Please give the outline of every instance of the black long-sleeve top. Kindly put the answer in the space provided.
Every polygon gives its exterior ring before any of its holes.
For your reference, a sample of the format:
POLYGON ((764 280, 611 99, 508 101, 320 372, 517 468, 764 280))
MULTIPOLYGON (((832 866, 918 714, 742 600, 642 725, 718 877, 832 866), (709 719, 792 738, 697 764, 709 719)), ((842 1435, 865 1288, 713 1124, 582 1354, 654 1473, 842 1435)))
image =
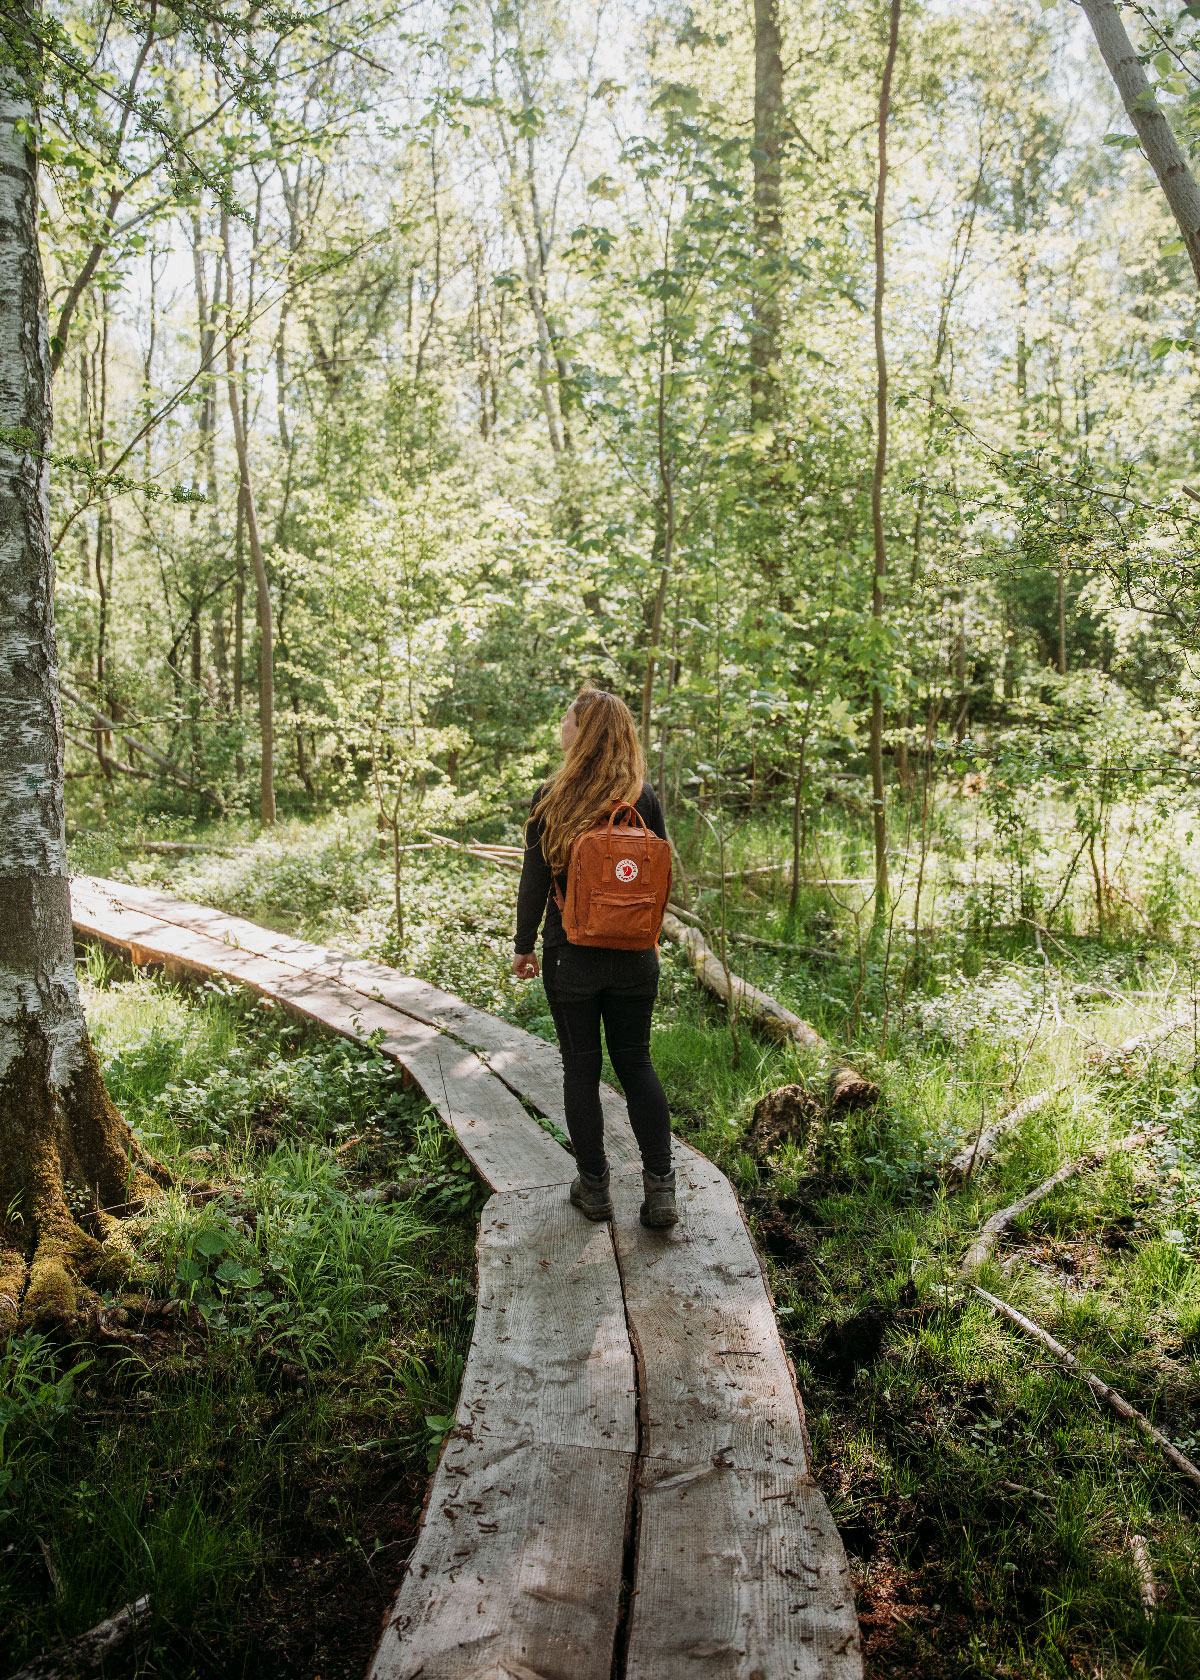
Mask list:
MULTIPOLYGON (((562 924, 561 914, 552 891, 552 873, 542 850, 542 823, 540 818, 532 818, 526 831, 526 846, 518 895, 515 949, 517 955, 530 954, 534 949, 539 927, 545 914, 543 944, 546 949, 568 943, 562 924)), ((650 830, 664 841, 667 837, 664 818, 657 795, 649 783, 644 782, 635 806, 650 830)), ((559 892, 565 897, 567 878, 565 873, 558 877, 559 892)), ((545 790, 539 787, 531 803, 531 815, 545 790)))

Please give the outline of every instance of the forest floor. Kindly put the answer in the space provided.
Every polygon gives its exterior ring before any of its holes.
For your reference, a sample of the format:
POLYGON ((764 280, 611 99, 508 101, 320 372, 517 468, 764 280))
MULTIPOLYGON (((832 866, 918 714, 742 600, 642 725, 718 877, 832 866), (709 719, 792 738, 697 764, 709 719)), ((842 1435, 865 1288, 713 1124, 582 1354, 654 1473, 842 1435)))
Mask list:
MULTIPOLYGON (((747 874, 730 889, 730 926, 794 948, 732 944, 732 964, 811 1020, 884 1090, 881 1104, 792 1139, 766 1136, 750 1117, 765 1092, 814 1074, 799 1052, 742 1033, 738 1058, 726 1023, 667 946, 654 1048, 679 1131, 731 1175, 767 1260, 781 1324, 805 1397, 816 1468, 856 1570, 868 1676, 1193 1676, 1200 1668, 1200 1558, 1195 1490, 1050 1358, 991 1313, 959 1274, 963 1254, 985 1219, 1081 1152, 1152 1122, 1168 1126, 1164 1139, 1072 1180, 1013 1225, 978 1280, 1043 1324, 1195 1458, 1200 1427, 1200 1115, 1195 965, 1173 928, 1154 936, 1143 913, 1096 936, 1005 921, 974 857, 974 897, 944 887, 941 931, 868 942, 848 890, 802 892, 795 915, 777 878, 747 874), (1061 1094, 1019 1126, 963 1189, 948 1186, 939 1165, 1015 1098, 1061 1083, 1061 1094), (1094 1050, 1172 1018, 1183 1025, 1154 1052, 1097 1063, 1094 1050), (1160 1606, 1144 1613, 1130 1539, 1147 1540, 1160 1606)), ((156 1153, 220 1191, 199 1207, 172 1197, 145 1218, 146 1297, 187 1303, 153 1328, 133 1300, 71 1348, 30 1337, 8 1349, 0 1406, 0 1665, 14 1664, 149 1589, 157 1606, 150 1634, 111 1674, 360 1675, 415 1530, 429 1460, 452 1409, 471 1323, 472 1245, 481 1190, 436 1123, 379 1057, 310 1036, 222 986, 189 993, 117 972, 94 954, 87 961, 89 1015, 116 1099, 156 1153), (373 1179, 421 1179, 409 1201, 381 1206, 356 1195, 373 1179)), ((509 976, 514 878, 440 850, 408 856, 406 945, 396 950, 388 865, 362 812, 253 840, 227 828, 217 837, 240 850, 167 859, 116 846, 112 834, 77 839, 76 868, 134 878, 356 952, 384 958, 549 1038, 543 992, 509 976)), ((829 875, 861 874, 860 839, 844 824, 843 844, 824 849, 829 875)), ((746 829, 737 865, 779 855, 779 837, 746 829)))

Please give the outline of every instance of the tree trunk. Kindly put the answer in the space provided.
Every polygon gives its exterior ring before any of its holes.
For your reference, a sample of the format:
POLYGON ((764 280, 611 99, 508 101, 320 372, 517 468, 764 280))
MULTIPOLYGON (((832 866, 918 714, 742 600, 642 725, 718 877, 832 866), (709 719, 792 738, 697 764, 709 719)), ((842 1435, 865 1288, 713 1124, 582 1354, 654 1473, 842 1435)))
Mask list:
POLYGON ((1057 571, 1056 597, 1057 613, 1057 669, 1059 674, 1065 676, 1067 672, 1067 656, 1064 571, 1061 562, 1057 571))
POLYGON ((226 357, 228 394, 240 474, 241 500, 256 585, 260 643, 259 673, 261 756, 260 801, 261 822, 266 826, 274 825, 276 817, 273 768, 274 730, 273 628, 271 598, 260 539, 250 472, 247 438, 237 386, 233 323, 234 302, 232 258, 228 213, 222 209, 222 238, 225 255, 226 283, 226 357))
MULTIPOLYGON (((131 1137, 108 1097, 84 1021, 75 975, 65 838, 61 718, 53 608, 54 568, 48 525, 48 456, 51 436, 50 357, 39 243, 36 156, 13 124, 35 121, 31 100, 12 72, 0 95, 0 495, 7 511, 0 532, 0 792, 6 816, 0 831, 0 1331, 22 1322, 71 1321, 77 1310, 76 1280, 124 1269, 124 1248, 111 1212, 151 1188, 131 1137), (66 1197, 69 1180, 95 1197, 94 1236, 77 1226, 66 1197)), ((28 24, 34 9, 24 4, 16 16, 28 24)))
POLYGON ((792 816, 792 872, 789 902, 789 915, 794 917, 797 912, 801 872, 805 848, 805 837, 803 833, 803 803, 805 779, 805 757, 806 741, 802 739, 793 791, 792 816))
POLYGON ((755 60, 753 174, 754 178, 754 229, 757 269, 752 302, 753 332, 751 343, 751 415, 753 424, 773 427, 779 418, 780 394, 778 373, 781 320, 780 297, 782 251, 781 152, 781 116, 783 85, 778 0, 754 0, 755 60))
MULTIPOLYGON (((882 493, 887 461, 887 367, 883 319, 885 283, 884 210, 887 173, 887 123, 892 78, 897 51, 901 0, 891 0, 888 47, 878 106, 878 178, 874 220, 875 289, 874 294, 874 332, 877 372, 876 445, 871 498, 874 557, 872 588, 872 617, 880 624, 883 617, 883 582, 888 564, 882 510, 882 493)), ((886 914, 888 886, 887 829, 883 767, 883 701, 881 688, 877 680, 872 687, 869 750, 871 774, 875 864, 874 920, 878 925, 886 914)))
POLYGON ((244 537, 244 510, 242 501, 239 473, 239 489, 237 503, 235 549, 234 657, 233 670, 233 703, 235 711, 240 718, 243 706, 244 666, 244 612, 245 578, 243 543, 244 537))
POLYGON ((1153 96, 1146 74, 1126 31, 1117 5, 1111 0, 1080 0, 1107 66, 1184 239, 1195 276, 1200 283, 1200 188, 1183 156, 1165 114, 1153 96))

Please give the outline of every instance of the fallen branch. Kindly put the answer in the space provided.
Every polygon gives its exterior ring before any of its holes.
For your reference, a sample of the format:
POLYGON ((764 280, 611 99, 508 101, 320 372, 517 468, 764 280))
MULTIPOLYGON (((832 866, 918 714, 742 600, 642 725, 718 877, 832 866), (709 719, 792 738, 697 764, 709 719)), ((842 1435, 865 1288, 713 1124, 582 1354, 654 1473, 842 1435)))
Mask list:
POLYGON ((725 968, 710 947, 699 929, 687 926, 669 910, 664 917, 662 931, 664 936, 683 950, 698 980, 728 1006, 731 989, 741 1012, 775 1038, 792 1040, 807 1049, 822 1051, 829 1048, 816 1030, 771 997, 737 975, 726 976, 725 968))
MULTIPOLYGON (((105 768, 140 779, 150 779, 149 772, 138 769, 106 753, 103 763, 104 769, 98 762, 95 769, 89 773, 93 775, 105 773, 105 768)), ((64 738, 90 755, 95 754, 95 743, 83 739, 64 727, 64 738)))
MULTIPOLYGON (((729 940, 772 950, 822 958, 834 957, 840 954, 833 948, 808 947, 731 930, 726 933, 729 940)), ((676 906, 668 906, 676 914, 676 906)))
POLYGON ((1142 1051, 1151 1051, 1191 1023, 1191 1017, 1175 1019, 1131 1037, 1114 1046, 1107 1046, 1092 1054, 1090 1058, 1094 1065, 1103 1065, 1126 1058, 1142 1051))
MULTIPOLYGON (((117 842, 121 851, 140 851, 157 855, 175 856, 198 853, 223 855, 227 856, 250 850, 249 847, 228 845, 217 843, 156 840, 126 840, 117 842)), ((135 770, 134 774, 141 775, 146 774, 135 770)))
POLYGON ((482 861, 490 862, 497 866, 519 870, 522 866, 523 851, 518 848, 500 848, 474 842, 461 842, 431 831, 424 831, 432 841, 444 847, 459 851, 482 861))
POLYGON ((1056 1097, 1069 1088, 1071 1081, 1062 1081, 1024 1100, 1000 1116, 990 1125, 981 1130, 976 1139, 953 1156, 943 1168, 943 1176, 950 1181, 965 1179, 972 1170, 991 1155, 999 1138, 1024 1119, 1046 1107, 1056 1097))
MULTIPOLYGON (((764 875, 779 872, 783 879, 791 880, 791 863, 786 861, 732 869, 725 872, 723 878, 727 881, 735 881, 750 876, 764 875)), ((800 877, 798 884, 801 888, 842 888, 854 886, 874 887, 874 877, 859 877, 835 878, 823 877, 800 877)))
POLYGON ((1131 1422, 1147 1440, 1157 1447, 1170 1464, 1191 1480, 1200 1489, 1200 1469, 1189 1459, 1139 1411, 1088 1368, 1047 1332, 1013 1306, 976 1285, 972 1285, 972 1290, 996 1312, 1003 1316, 1061 1360, 1071 1374, 1078 1376, 1096 1396, 1127 1422, 1131 1422))
MULTIPOLYGON (((688 927, 668 909, 663 921, 662 935, 683 949, 699 982, 729 1006, 731 990, 741 1013, 773 1038, 795 1042, 807 1050, 832 1054, 829 1045, 814 1028, 770 996, 735 974, 729 973, 698 929, 688 927)), ((851 1068, 840 1065, 835 1058, 828 1077, 827 1108, 835 1113, 868 1106, 879 1099, 878 1087, 851 1068)))
POLYGON ((184 774, 163 753, 129 733, 59 680, 59 687, 62 695, 90 717, 94 728, 114 735, 125 743, 130 749, 156 765, 170 780, 208 800, 219 808, 223 808, 223 803, 219 796, 184 774))
POLYGON ((79 1673, 99 1668, 104 1659, 122 1644, 149 1614, 150 1600, 148 1596, 142 1596, 67 1645, 41 1657, 11 1676, 9 1680, 67 1680, 79 1673))
POLYGON ((965 1256, 961 1269, 963 1276, 976 1270, 989 1256, 1000 1236, 1019 1215, 1069 1179, 1097 1167, 1114 1154, 1133 1151, 1166 1135, 1169 1129, 1165 1124, 1102 1146, 1069 1162, 1031 1191, 988 1219, 965 1256))
POLYGON ((1130 1537, 1129 1546, 1132 1560, 1139 1579, 1139 1595, 1143 1609, 1148 1616, 1154 1614, 1158 1605, 1158 1594, 1147 1542, 1143 1535, 1135 1534, 1130 1537))
POLYGON ((1053 1503, 1047 1494, 1026 1485, 1005 1480, 1001 1480, 998 1485, 1007 1492, 1019 1497, 1029 1497, 1044 1503, 1053 1503))

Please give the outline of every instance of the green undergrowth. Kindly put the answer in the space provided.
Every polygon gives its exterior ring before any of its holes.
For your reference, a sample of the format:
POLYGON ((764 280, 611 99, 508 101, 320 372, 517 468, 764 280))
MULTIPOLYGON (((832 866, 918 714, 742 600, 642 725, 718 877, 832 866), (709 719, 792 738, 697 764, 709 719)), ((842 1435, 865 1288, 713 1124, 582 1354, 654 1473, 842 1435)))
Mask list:
POLYGON ((151 1626, 105 1673, 359 1676, 414 1533, 428 1469, 454 1407, 473 1314, 473 1246, 482 1189, 434 1115, 380 1054, 307 1032, 236 990, 217 984, 189 993, 128 974, 91 952, 85 1004, 111 1092, 145 1146, 177 1174, 176 1186, 131 1224, 141 1268, 129 1287, 72 1343, 26 1334, 0 1354, 0 1671, 6 1672, 148 1592, 153 1605, 151 1626), (379 1181, 412 1186, 399 1201, 364 1200, 360 1193, 379 1181))
MULTIPOLYGON (((1166 1125, 1165 1137, 1063 1186, 1011 1227, 977 1281, 1021 1307, 1149 1415, 1192 1457, 1200 1457, 1200 1142, 1196 963, 1189 943, 1196 871, 1183 859, 1169 893, 1158 858, 1129 852, 1129 903, 1112 897, 1103 930, 1087 923, 1085 891, 1041 934, 1054 893, 981 832, 978 811, 941 809, 921 940, 911 937, 911 867, 896 916, 874 935, 851 889, 803 889, 793 910, 785 879, 746 873, 726 894, 727 927, 788 948, 729 942, 730 965, 818 1026, 837 1056, 879 1083, 879 1105, 817 1123, 807 1135, 766 1141, 751 1123, 758 1098, 793 1081, 822 1096, 826 1061, 766 1042, 742 1024, 738 1056, 723 1011, 699 990, 678 952, 666 945, 653 1048, 679 1131, 731 1175, 767 1262, 783 1331, 805 1398, 818 1473, 856 1571, 868 1676, 1185 1677, 1200 1672, 1200 1590, 1196 1492, 1135 1433, 984 1304, 960 1275, 961 1258, 984 1221, 1076 1155, 1148 1126, 1166 1125), (1053 1101, 1019 1125, 963 1188, 947 1187, 940 1165, 1017 1099, 1061 1083, 1053 1101), (1181 1028, 1155 1053, 1098 1061, 1098 1052, 1173 1017, 1181 1028), (1143 1614, 1129 1541, 1147 1539, 1160 1608, 1143 1614)), ((515 877, 442 850, 406 855, 404 943, 394 934, 388 868, 368 819, 355 813, 285 830, 230 856, 124 859, 129 875, 406 968, 548 1038, 553 1033, 541 988, 509 976, 515 877)), ((833 815, 817 836, 826 875, 850 879, 867 868, 867 826, 833 815)), ((729 859, 747 870, 787 852, 780 832, 744 824, 729 859)), ((720 919, 715 879, 687 858, 694 906, 712 933, 720 919)), ((230 1112, 213 1057, 187 1101, 230 1112)), ((297 1144, 278 1171, 304 1176, 297 1144)))

